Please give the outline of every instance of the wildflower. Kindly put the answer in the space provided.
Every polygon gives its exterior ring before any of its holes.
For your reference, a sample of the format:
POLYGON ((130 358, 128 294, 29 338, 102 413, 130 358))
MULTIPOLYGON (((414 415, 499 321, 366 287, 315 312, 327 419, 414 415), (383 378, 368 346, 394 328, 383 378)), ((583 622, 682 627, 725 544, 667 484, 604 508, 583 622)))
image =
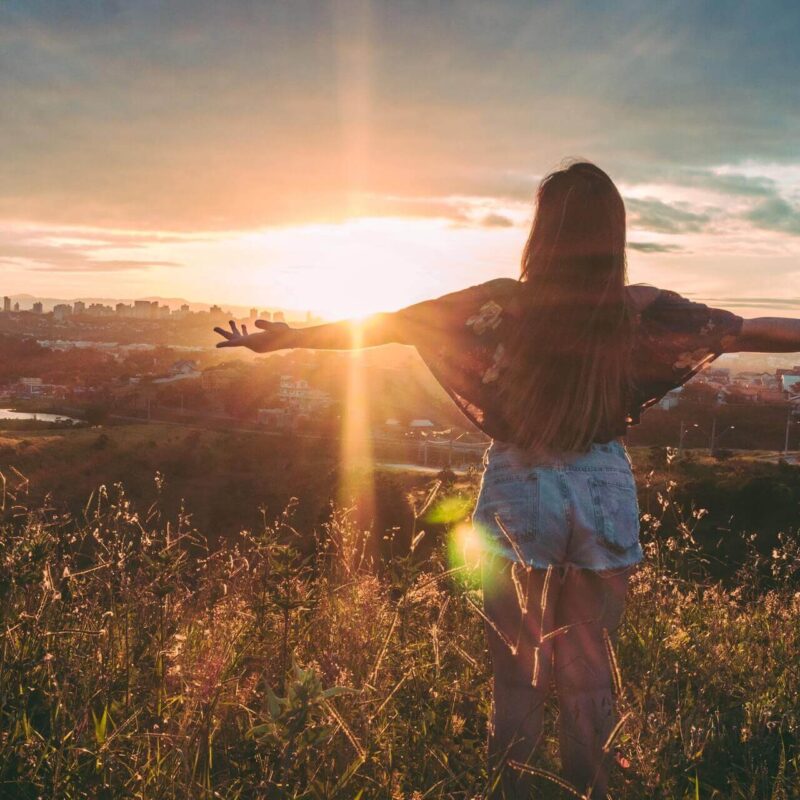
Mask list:
POLYGON ((750 740, 752 734, 750 728, 747 726, 742 726, 740 733, 740 740, 744 743, 750 740))

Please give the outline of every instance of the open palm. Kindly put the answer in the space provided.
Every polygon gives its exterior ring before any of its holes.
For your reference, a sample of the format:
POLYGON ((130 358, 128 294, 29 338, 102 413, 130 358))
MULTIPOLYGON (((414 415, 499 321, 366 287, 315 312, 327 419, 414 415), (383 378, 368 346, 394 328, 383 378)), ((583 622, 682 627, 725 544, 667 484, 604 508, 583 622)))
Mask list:
POLYGON ((220 327, 215 327, 214 331, 223 337, 223 341, 217 343, 217 348, 234 347, 245 347, 255 352, 262 353, 285 348, 289 346, 289 334, 292 330, 286 323, 257 320, 254 324, 261 330, 257 333, 249 333, 246 325, 242 324, 240 329, 232 319, 229 323, 230 330, 220 327))

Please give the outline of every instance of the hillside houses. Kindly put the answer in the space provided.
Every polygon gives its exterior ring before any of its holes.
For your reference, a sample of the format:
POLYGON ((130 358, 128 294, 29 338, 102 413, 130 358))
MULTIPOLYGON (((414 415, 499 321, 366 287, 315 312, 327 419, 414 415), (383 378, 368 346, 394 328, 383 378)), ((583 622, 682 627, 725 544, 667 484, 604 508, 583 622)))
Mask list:
POLYGON ((227 391, 241 376, 243 368, 241 362, 229 362, 204 370, 201 375, 201 384, 203 389, 209 393, 227 391))
POLYGON ((800 396, 800 370, 798 370, 796 374, 782 374, 780 377, 780 389, 790 399, 800 396))
POLYGON ((173 383, 175 382, 190 379, 196 379, 201 377, 201 371, 199 370, 195 361, 183 359, 177 361, 172 364, 167 375, 156 377, 152 383, 159 384, 173 383))
POLYGON ((289 375, 281 375, 278 394, 280 404, 285 408, 304 414, 310 414, 324 410, 331 406, 332 400, 329 393, 310 386, 307 380, 301 379, 296 380, 289 375))
POLYGON ((330 393, 311 386, 306 379, 296 379, 289 374, 280 375, 278 390, 278 404, 273 407, 258 409, 258 422, 265 427, 282 429, 297 428, 307 424, 314 419, 321 419, 334 403, 330 393))
POLYGON ((786 399, 783 392, 776 386, 766 386, 759 384, 750 384, 740 383, 720 388, 716 401, 720 404, 746 403, 767 404, 783 403, 786 399))
POLYGON ((780 369, 773 373, 761 371, 743 371, 732 374, 730 369, 719 368, 702 370, 690 383, 669 392, 661 400, 658 405, 661 409, 669 411, 674 408, 682 401, 716 405, 745 404, 767 405, 772 404, 782 404, 788 401, 800 401, 800 365, 790 369, 780 369), (696 386, 700 391, 692 390, 696 386))

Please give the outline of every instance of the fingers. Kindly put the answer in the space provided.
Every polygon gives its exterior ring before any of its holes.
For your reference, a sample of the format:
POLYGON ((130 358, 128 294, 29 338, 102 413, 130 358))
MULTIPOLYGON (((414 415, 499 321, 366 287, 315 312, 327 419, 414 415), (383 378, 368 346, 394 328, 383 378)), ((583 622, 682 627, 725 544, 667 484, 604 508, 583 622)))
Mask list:
POLYGON ((213 329, 216 333, 223 337, 224 341, 217 343, 216 347, 218 348, 242 346, 246 342, 242 341, 248 336, 248 330, 246 325, 242 324, 240 332, 235 321, 230 319, 229 324, 230 330, 218 326, 213 329))
POLYGON ((272 323, 266 320, 261 319, 257 319, 254 324, 257 328, 266 330, 270 327, 272 323))
POLYGON ((223 337, 224 341, 217 343, 216 348, 235 347, 240 345, 242 337, 238 330, 234 321, 230 321, 230 331, 218 326, 213 329, 216 333, 223 337))

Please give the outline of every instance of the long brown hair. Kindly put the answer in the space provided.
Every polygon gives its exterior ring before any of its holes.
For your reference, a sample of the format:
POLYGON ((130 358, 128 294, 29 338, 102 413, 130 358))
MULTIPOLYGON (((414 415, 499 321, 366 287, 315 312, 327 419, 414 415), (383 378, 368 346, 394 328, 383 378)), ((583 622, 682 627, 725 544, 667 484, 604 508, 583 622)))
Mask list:
POLYGON ((535 219, 522 255, 521 281, 524 288, 520 320, 509 339, 500 385, 507 417, 517 443, 529 449, 560 450, 586 450, 596 438, 610 438, 624 428, 630 390, 630 350, 632 335, 632 316, 626 302, 625 207, 618 190, 605 172, 589 162, 575 162, 544 177, 537 191, 535 219))

